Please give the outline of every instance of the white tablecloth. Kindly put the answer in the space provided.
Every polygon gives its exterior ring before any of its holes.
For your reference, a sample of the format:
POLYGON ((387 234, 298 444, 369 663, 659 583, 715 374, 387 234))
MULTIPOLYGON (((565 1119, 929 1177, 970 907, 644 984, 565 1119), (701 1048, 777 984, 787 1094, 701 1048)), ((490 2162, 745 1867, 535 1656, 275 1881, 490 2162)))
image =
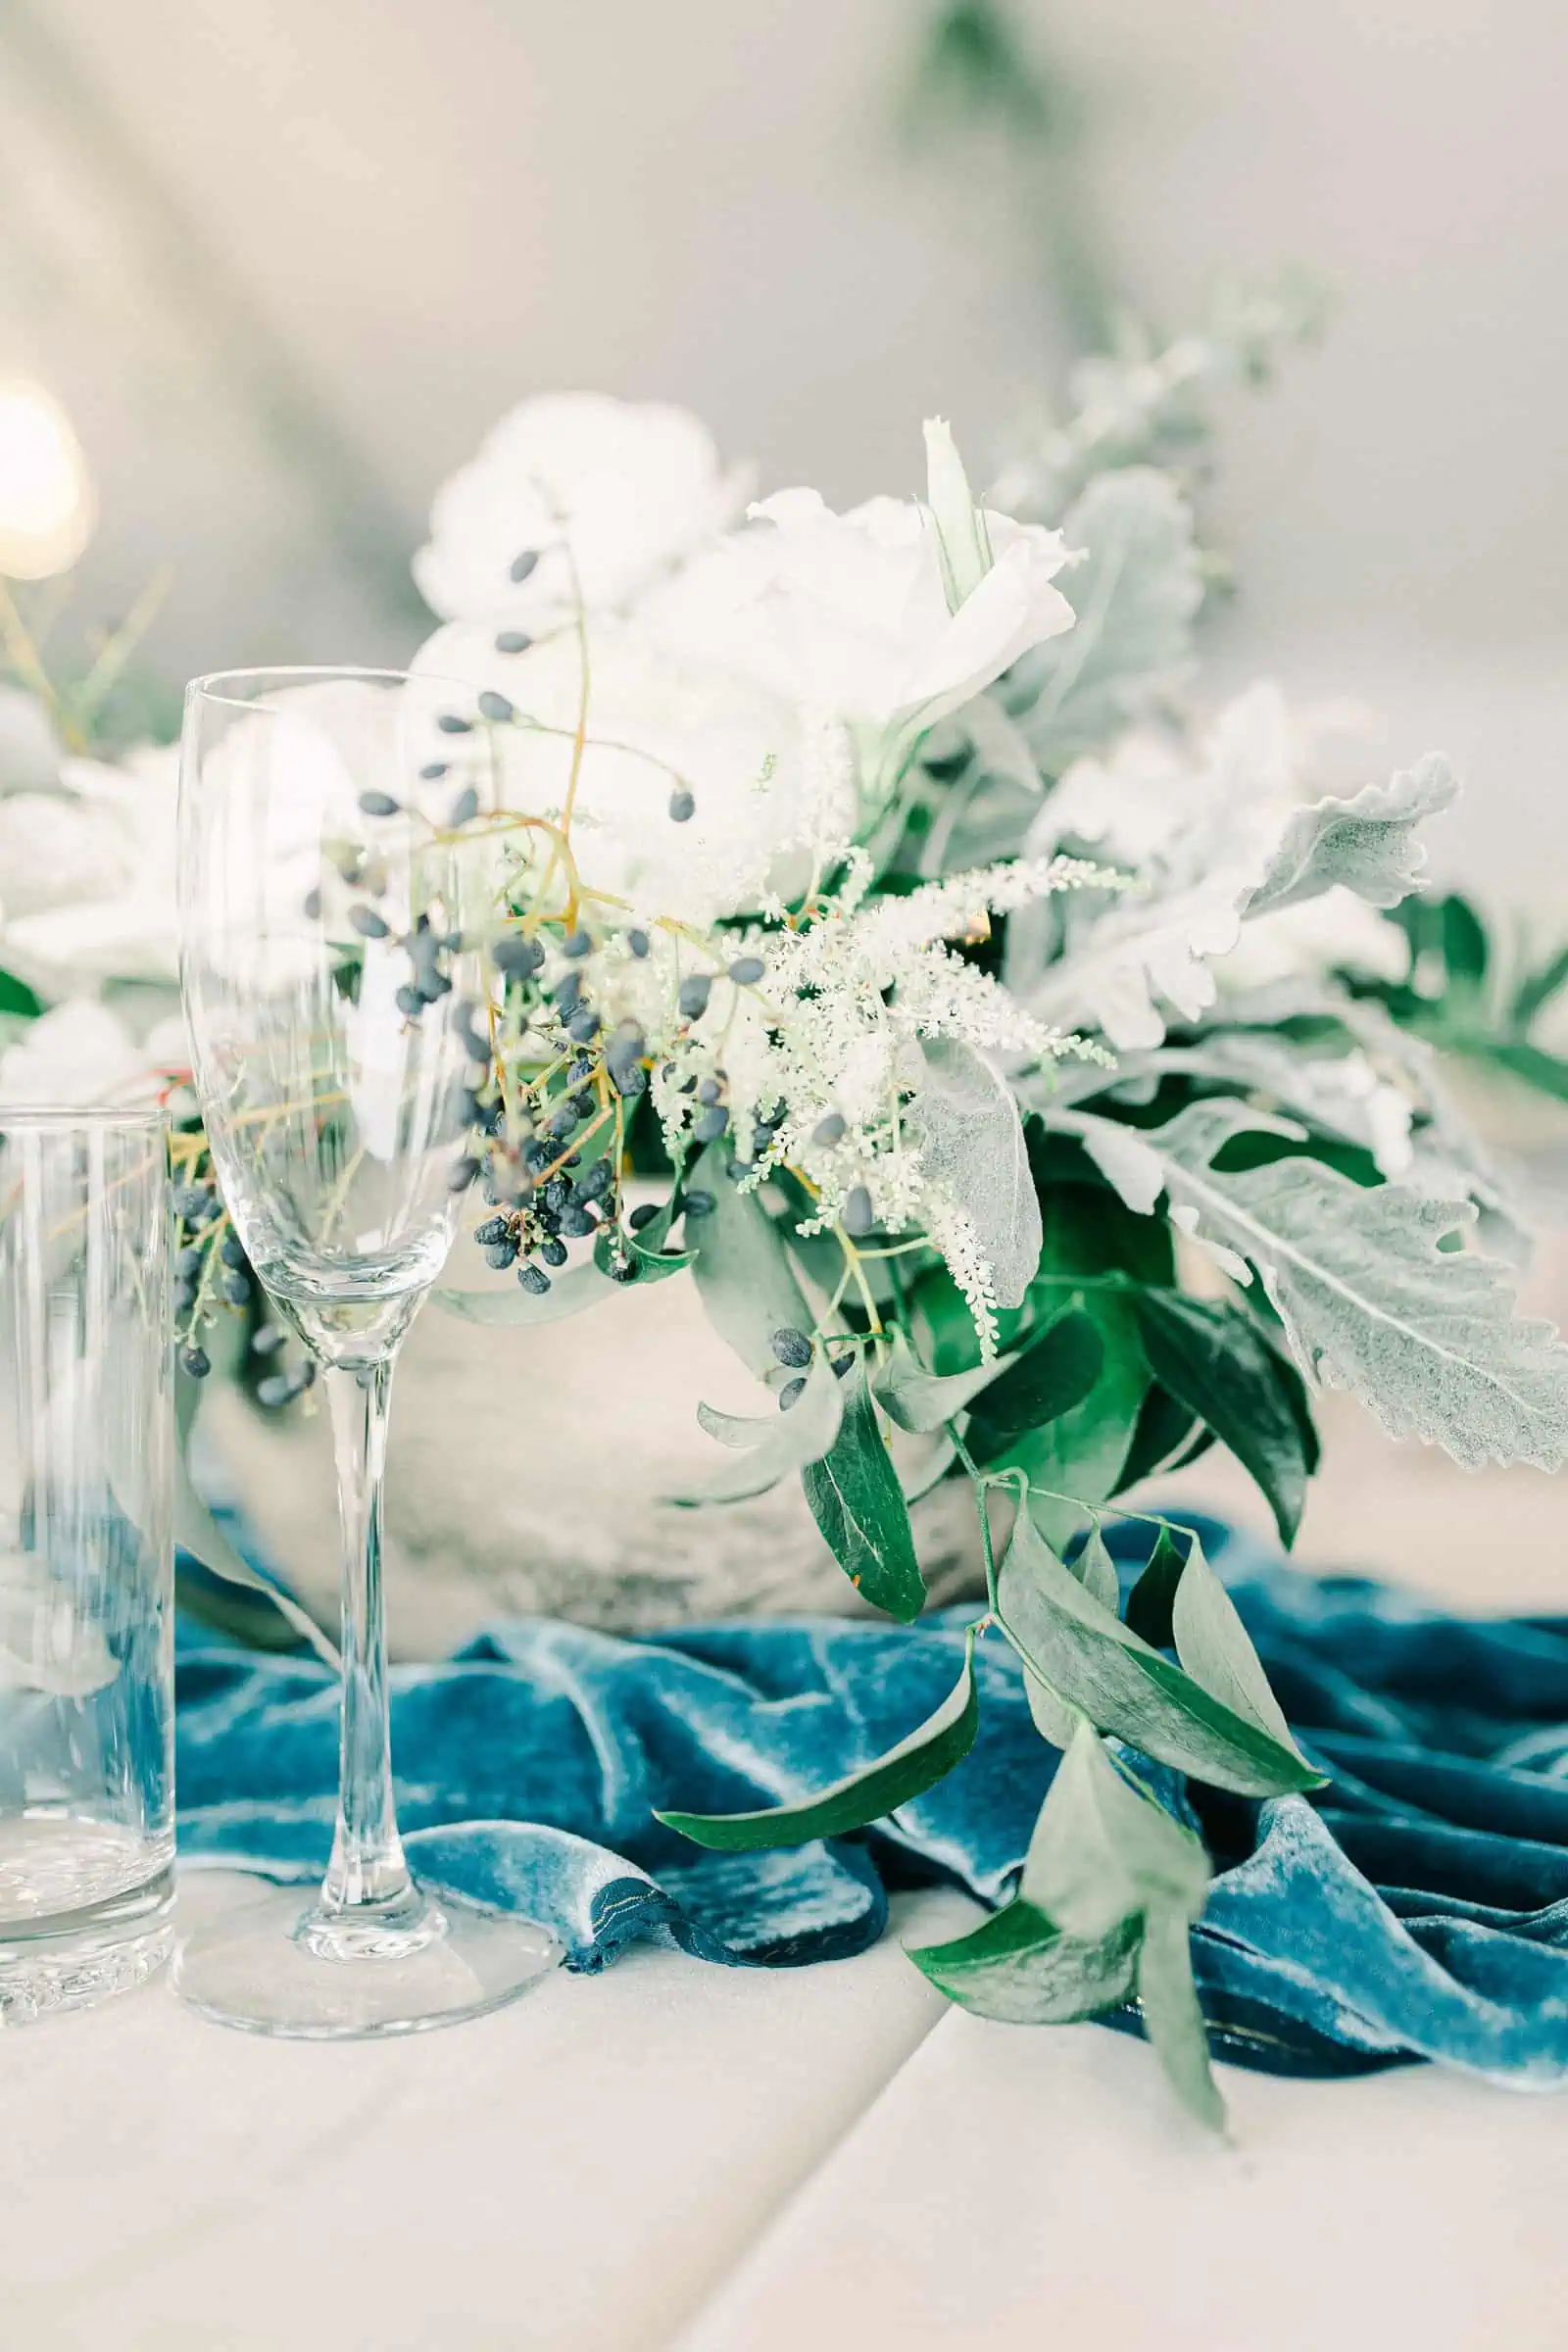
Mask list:
MULTIPOLYGON (((1332 2086, 1283 2083, 1222 2070, 1237 2144, 1210 2144, 1176 2113, 1145 2049, 1096 2027, 1038 2032, 984 2025, 946 2009, 890 1940, 856 1961, 794 1972, 722 1971, 668 1952, 631 1951, 596 1981, 557 1976, 512 2010, 409 2041, 320 2047, 254 2039, 204 2025, 159 1987, 0 2038, 0 2346, 11 2352, 997 2352, 1060 2344, 1131 2352, 1560 2352, 1568 2337, 1568 2099, 1517 2096, 1425 2069, 1332 2086)), ((898 1932, 914 1942, 956 1930, 968 1907, 948 1895, 904 1906, 898 1932)))

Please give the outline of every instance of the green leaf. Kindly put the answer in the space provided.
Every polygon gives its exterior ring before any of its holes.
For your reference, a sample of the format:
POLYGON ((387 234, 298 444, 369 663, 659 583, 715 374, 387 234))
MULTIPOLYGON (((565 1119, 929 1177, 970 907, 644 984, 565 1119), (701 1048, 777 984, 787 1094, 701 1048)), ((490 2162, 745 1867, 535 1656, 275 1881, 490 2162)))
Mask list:
POLYGON ((473 1323, 491 1326, 539 1326, 564 1319, 615 1298, 625 1287, 612 1282, 593 1262, 582 1262, 554 1277, 549 1291, 537 1296, 513 1283, 491 1289, 469 1291, 443 1284, 433 1294, 436 1303, 447 1312, 473 1323))
POLYGON ((1197 1428, 1192 1413, 1156 1382, 1151 1385, 1145 1396, 1126 1459, 1122 1466, 1118 1491, 1135 1486, 1153 1474, 1189 1446, 1197 1428))
POLYGON ((724 1173, 734 1148, 723 1138, 704 1150, 693 1171, 690 1188, 708 1192, 714 1203, 711 1213, 688 1222, 687 1233, 697 1255, 693 1274, 709 1319, 720 1336, 758 1377, 763 1377, 778 1365, 771 1346, 773 1334, 784 1327, 810 1331, 813 1320, 790 1264, 788 1252, 757 1191, 743 1192, 724 1173))
POLYGON ((1126 1627, 1153 1648, 1167 1648, 1174 1643, 1173 1613, 1174 1597, 1186 1563, 1168 1525, 1161 1525, 1149 1560, 1130 1593, 1125 1616, 1126 1627))
POLYGON ((1191 1957, 1191 1922, 1177 1909, 1152 1909, 1146 1916, 1137 1961, 1138 1995, 1146 2034, 1175 2093, 1194 2118, 1212 2132, 1224 2132, 1226 2108, 1211 2072, 1207 2035, 1194 1981, 1191 1957))
POLYGON ((1517 1029, 1526 1030, 1547 1003, 1561 992, 1568 979, 1568 946, 1564 946, 1544 965, 1521 981, 1514 994, 1510 1008, 1510 1020, 1517 1029))
POLYGON ((1305 1772, 1311 1770, 1297 1746, 1250 1640, 1228 1592, 1205 1557, 1196 1532, 1191 1538, 1187 1559, 1174 1592, 1171 1611, 1173 1640, 1181 1665, 1202 1687, 1296 1756, 1305 1772))
POLYGON ((1069 1565, 1070 1571, 1100 1604, 1114 1615, 1119 1607, 1120 1589, 1118 1572, 1105 1544, 1101 1530, 1097 1526, 1069 1565))
POLYGON ((24 980, 0 967, 0 1015, 9 1015, 30 1018, 41 1014, 43 1007, 42 1001, 24 980))
POLYGON ((974 1411, 976 1446, 999 1452, 1010 1438, 1055 1420, 1083 1401, 1097 1383, 1104 1361, 1104 1344, 1100 1330, 1088 1312, 1076 1307, 1063 1312, 988 1386, 974 1411))
POLYGON ((903 1622, 913 1622, 924 1604, 925 1592, 903 1491, 878 1425, 860 1361, 841 1384, 848 1391, 838 1434, 828 1451, 803 1471, 804 1490, 820 1531, 847 1575, 867 1601, 903 1622))
POLYGON ((1219 1699, 1115 1618, 1071 1575, 1039 1533, 1028 1511, 1019 1511, 1000 1577, 1001 1617, 1041 1678, 1058 1697, 1148 1754, 1218 1787, 1255 1797, 1323 1787, 1324 1782, 1297 1753, 1219 1699))
POLYGON ((973 1672, 974 1629, 967 1630, 962 1670, 954 1690, 917 1729, 881 1756, 813 1796, 777 1807, 710 1817, 675 1811, 656 1813, 658 1820, 706 1847, 723 1851, 751 1850, 844 1836, 885 1817, 942 1780, 972 1749, 978 1726, 978 1700, 973 1672))
POLYGON ((666 1253, 664 1244, 681 1204, 678 1192, 673 1192, 657 1215, 638 1231, 621 1233, 618 1244, 610 1233, 601 1233, 594 1244, 593 1260, 600 1273, 608 1277, 618 1249, 623 1247, 637 1270, 635 1279, 641 1282, 663 1280, 694 1265, 696 1252, 691 1249, 666 1253))
POLYGON ((902 1327, 892 1330, 889 1355, 872 1380, 873 1395, 892 1420, 907 1432, 926 1435, 942 1427, 1005 1371, 1007 1359, 992 1359, 964 1372, 942 1376, 923 1370, 902 1327))
POLYGON ((1087 1942, 1069 1937, 1036 1905, 1019 1896, 961 1938, 910 1950, 908 1956, 936 1987, 969 2013, 1009 2023, 1047 2025, 1092 2017, 1125 2002, 1133 1994, 1141 1928, 1137 1918, 1126 1918, 1102 1938, 1087 1942))
POLYGON ((1271 1507, 1283 1545, 1294 1543, 1305 1501, 1307 1471, 1297 1416, 1283 1387, 1275 1357, 1245 1313, 1224 1303, 1192 1298, 1175 1292, 1142 1291, 1135 1302, 1145 1352, 1156 1381, 1196 1417, 1206 1424, 1251 1475, 1271 1507))
POLYGON ((1471 1037, 1466 1034, 1446 1035, 1441 1029, 1433 1033, 1437 1042, 1506 1073, 1558 1102, 1568 1102, 1568 1061, 1527 1041, 1471 1037))
POLYGON ((1440 902, 1438 909, 1443 956, 1450 983, 1459 983, 1472 994, 1479 993, 1489 966, 1489 940, 1484 926, 1475 909, 1458 894, 1450 894, 1440 902))
POLYGON ((748 1499, 765 1492, 827 1452, 839 1435, 844 1391, 825 1352, 819 1348, 795 1406, 753 1419, 717 1413, 710 1407, 699 1404, 698 1419, 707 1432, 739 1455, 695 1489, 670 1495, 669 1500, 687 1507, 748 1499))
POLYGON ((1070 1935, 1088 1941, 1105 1936, 1125 1918, 1148 1910, 1174 1909, 1190 1920, 1201 1910, 1211 1871, 1201 1840, 1122 1775, 1090 1723, 1078 1726, 1048 1792, 1023 1866, 1019 1890, 1070 1935))

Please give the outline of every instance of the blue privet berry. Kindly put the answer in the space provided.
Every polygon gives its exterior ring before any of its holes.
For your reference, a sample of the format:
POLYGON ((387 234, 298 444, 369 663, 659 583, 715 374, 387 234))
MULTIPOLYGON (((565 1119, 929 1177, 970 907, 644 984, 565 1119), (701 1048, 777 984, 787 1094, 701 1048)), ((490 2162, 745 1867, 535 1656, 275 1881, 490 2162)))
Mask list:
POLYGON ((495 942, 491 950, 492 960, 507 978, 526 978, 538 971, 544 962, 544 950, 536 939, 520 933, 507 935, 495 942))
POLYGON ((491 1051, 488 1037, 474 1026, 480 1008, 471 1001, 466 999, 456 1002, 449 1015, 449 1023, 471 1061, 476 1064, 488 1064, 491 1051))
POLYGON ((519 584, 527 579, 536 567, 539 561, 538 551, 527 550, 520 553, 514 558, 510 567, 510 576, 513 582, 519 584))
POLYGON ((476 787, 469 785, 463 790, 454 802, 448 813, 448 828, 454 830, 463 828, 477 815, 479 808, 479 795, 476 787))
POLYGON ((544 1206, 548 1211, 555 1213, 564 1206, 570 1196, 570 1185, 565 1177, 558 1174, 550 1178, 544 1186, 542 1198, 544 1206))
POLYGON ((448 734, 461 735, 471 731, 472 721, 457 712, 444 712, 438 715, 436 722, 438 730, 448 734))
POLYGON ((257 1383, 256 1393, 257 1401, 265 1407, 274 1409, 284 1406, 299 1394, 302 1384, 291 1373, 270 1374, 257 1383))
POLYGON ((454 1162, 448 1176, 448 1190, 453 1193, 460 1193, 469 1188, 480 1172, 480 1161, 468 1154, 464 1154, 454 1162))
POLYGON ((566 1262, 568 1252, 564 1242, 551 1235, 539 1245, 538 1255, 550 1266, 558 1268, 566 1262))
POLYGON ((198 1247, 188 1246, 176 1252, 174 1267, 176 1276, 182 1279, 193 1279, 199 1276, 204 1262, 205 1252, 198 1247))
POLYGON ((872 1230, 874 1223, 874 1210, 869 1193, 863 1185, 858 1185, 849 1192, 843 1211, 843 1225, 852 1236, 863 1235, 872 1230))
POLYGON ((556 984, 552 993, 558 1010, 564 1020, 576 1010, 582 995, 582 978, 576 971, 567 971, 556 984))
POLYGON ((372 789, 360 793, 358 805, 364 813, 372 817, 388 817, 399 812, 400 804, 394 796, 382 790, 372 789))
POLYGON ((612 1187, 614 1179, 614 1169, 607 1157, 596 1162, 576 1189, 581 1200, 598 1200, 612 1187))
POLYGON ((180 1282, 173 1285, 172 1293, 172 1303, 176 1319, 183 1319, 195 1305, 198 1288, 194 1282, 180 1282))
POLYGON ((584 1238, 596 1229, 595 1221, 583 1208, 569 1204, 561 1212, 560 1227, 562 1235, 574 1239, 584 1238))
POLYGON ((303 904, 303 910, 308 920, 315 921, 319 918, 322 908, 322 898, 318 888, 313 888, 307 894, 303 904))
POLYGON ((778 1328, 771 1336, 770 1344, 772 1351, 780 1364, 797 1369, 808 1366, 811 1360, 811 1343, 807 1334, 796 1326, 778 1328))
POLYGON ((779 1391, 779 1406, 781 1411, 788 1411, 797 1401, 807 1386, 806 1378, 798 1376, 785 1384, 779 1391))
POLYGON ((586 1043, 595 1037, 600 1027, 599 1015, 591 1007, 582 1006, 575 1012, 567 1023, 567 1036, 577 1043, 586 1043))
POLYGON ((713 1197, 704 1189, 694 1188, 685 1195, 683 1202, 684 1212, 688 1218, 700 1218, 712 1213, 714 1206, 713 1197))
POLYGON ((474 1240, 482 1249, 490 1247, 508 1238, 509 1230, 508 1220, 504 1216, 497 1215, 481 1222, 474 1230, 474 1240))
POLYGON ((700 1018, 708 1007, 711 990, 710 976, 704 974, 692 974, 681 982, 677 999, 679 1013, 690 1021, 700 1018))
POLYGON ((829 1146, 841 1141, 847 1130, 847 1122, 841 1114, 831 1113, 821 1119, 812 1130, 811 1141, 816 1145, 829 1146))
POLYGON ((640 1061, 617 1060, 607 1065, 612 1086, 620 1097, 629 1099, 639 1097, 647 1090, 647 1073, 640 1061))
POLYGON ((551 1119, 549 1133, 563 1142, 573 1133, 578 1123, 577 1113, 568 1103, 563 1106, 551 1119))
POLYGON ((857 1358, 852 1354, 848 1354, 833 1361, 831 1368, 836 1378, 843 1379, 854 1367, 857 1358))
POLYGON ((192 1183, 173 1186, 171 1197, 172 1207, 178 1216, 187 1221, 199 1220, 213 1195, 206 1188, 192 1183))
POLYGON ((729 966, 729 977, 736 985, 745 986, 754 985, 761 981, 765 973, 765 965, 762 958, 754 955, 748 955, 736 958, 729 966))
POLYGON ((661 1212, 659 1205, 651 1202, 644 1202, 631 1209, 627 1221, 632 1231, 640 1231, 653 1222, 661 1212))
POLYGON ((510 629, 499 632, 495 639, 495 651, 505 655, 514 655, 523 653, 530 647, 532 640, 527 632, 517 629, 510 629))
POLYGON ((480 713, 486 720, 499 724, 510 723, 515 716, 514 707, 509 698, 493 690, 486 689, 480 692, 477 698, 477 707, 480 713))
POLYGON ((524 1263, 517 1268, 517 1282, 523 1290, 533 1296, 542 1296, 548 1293, 551 1287, 550 1277, 539 1267, 530 1263, 524 1263))
POLYGON ((224 1298, 232 1306, 239 1307, 247 1304, 251 1297, 251 1285, 243 1274, 236 1272, 229 1272, 222 1277, 221 1288, 224 1298))
POLYGON ((370 906, 361 904, 350 907, 349 919, 354 930, 367 940, 380 940, 389 936, 390 926, 382 915, 370 906))
POLYGON ((682 787, 672 791, 668 803, 668 813, 671 819, 678 823, 688 822, 695 812, 695 798, 689 789, 682 787))
POLYGON ((256 1356, 265 1359, 270 1356, 286 1345, 288 1335, 281 1325, 266 1324, 254 1334, 250 1343, 250 1352, 256 1356))
POLYGON ((731 1158, 725 1164, 725 1174, 730 1183, 739 1184, 752 1174, 752 1166, 750 1162, 737 1158, 731 1158))
POLYGON ((631 1254, 622 1254, 618 1252, 610 1255, 607 1262, 607 1270, 611 1279, 620 1284, 631 1283, 639 1278, 640 1270, 638 1262, 631 1254))
POLYGON ((504 1235, 501 1239, 484 1248, 482 1254, 490 1266, 498 1271, 510 1268, 515 1261, 518 1255, 518 1244, 509 1235, 504 1235))
POLYGON ((568 957, 576 959, 587 956, 592 951, 593 941, 589 933, 580 927, 576 927, 563 939, 563 952, 568 957))
POLYGON ((237 1234, 231 1231, 224 1236, 220 1246, 220 1254, 223 1263, 232 1269, 243 1270, 248 1262, 244 1246, 237 1234))
POLYGON ((449 763, 438 760, 425 763, 418 771, 421 780, 429 782, 439 780, 445 777, 449 771, 449 763))
POLYGON ((419 988, 406 983, 396 991, 394 1001, 399 1010, 409 1019, 416 1020, 422 1016, 426 1000, 419 988))
POLYGON ((205 1349, 195 1344, 189 1344, 181 1350, 180 1363, 190 1377, 198 1380, 205 1379, 211 1371, 211 1360, 205 1349))
POLYGON ((571 1105, 579 1120, 587 1120, 597 1108, 597 1098, 591 1090, 585 1088, 571 1097, 571 1105))
POLYGON ((706 1106, 714 1103, 719 1100, 721 1089, 718 1081, 711 1076, 703 1080, 698 1088, 698 1102, 706 1106))
POLYGON ((634 926, 625 933, 626 944, 631 955, 638 959, 646 958, 650 951, 650 945, 647 932, 634 926))
POLYGON ((694 1123, 693 1136, 697 1142, 707 1144, 717 1140, 728 1128, 729 1112, 723 1105, 713 1105, 702 1111, 694 1123))

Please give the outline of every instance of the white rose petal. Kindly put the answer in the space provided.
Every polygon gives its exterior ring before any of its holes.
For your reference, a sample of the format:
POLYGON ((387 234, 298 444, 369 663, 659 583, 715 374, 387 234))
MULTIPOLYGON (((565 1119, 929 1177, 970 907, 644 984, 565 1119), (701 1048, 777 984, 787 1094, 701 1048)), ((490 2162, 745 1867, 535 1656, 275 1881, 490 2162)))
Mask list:
POLYGON ((548 624, 573 610, 577 590, 591 612, 621 608, 674 563, 726 527, 747 494, 744 473, 722 471, 711 437, 698 419, 673 406, 628 404, 598 394, 551 394, 525 400, 497 424, 474 459, 444 485, 433 503, 429 542, 414 559, 415 579, 432 610, 445 618, 506 619, 520 626, 548 624), (522 582, 511 577, 516 559, 532 553, 540 560, 522 582))
POLYGON ((65 1003, 28 1024, 0 1058, 0 1103, 30 1106, 119 1104, 152 1099, 161 1083, 153 1068, 154 1047, 137 1045, 125 1025, 111 1008, 88 999, 65 1003))

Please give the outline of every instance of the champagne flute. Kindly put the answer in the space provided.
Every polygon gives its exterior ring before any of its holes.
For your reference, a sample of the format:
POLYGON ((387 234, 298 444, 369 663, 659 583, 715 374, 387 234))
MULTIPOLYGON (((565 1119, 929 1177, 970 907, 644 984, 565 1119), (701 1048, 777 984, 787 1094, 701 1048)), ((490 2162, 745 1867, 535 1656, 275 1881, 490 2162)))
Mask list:
POLYGON ((343 1550, 340 1784, 331 1861, 314 1905, 283 1886, 191 1932, 176 1954, 175 1987, 197 2009, 231 2025, 279 2035, 332 2037, 414 2031, 480 2013, 520 1993, 561 1958, 559 1943, 534 1923, 420 1891, 407 1867, 394 1810, 381 1576, 382 1495, 391 1378, 399 1346, 446 1258, 475 1163, 467 1152, 472 1085, 488 1053, 480 957, 470 941, 481 923, 489 852, 463 829, 486 785, 488 741, 466 687, 386 671, 302 670, 223 672, 187 689, 180 790, 182 982, 198 1097, 225 1204, 260 1281, 319 1368, 333 1429, 343 1550))

